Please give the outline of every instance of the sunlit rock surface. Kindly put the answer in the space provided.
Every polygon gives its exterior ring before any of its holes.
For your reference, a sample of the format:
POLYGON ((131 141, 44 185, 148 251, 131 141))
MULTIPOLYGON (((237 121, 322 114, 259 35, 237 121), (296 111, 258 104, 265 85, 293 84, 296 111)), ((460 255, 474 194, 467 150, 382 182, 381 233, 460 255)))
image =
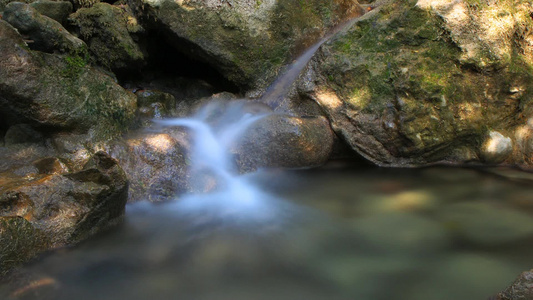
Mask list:
POLYGON ((514 1, 377 1, 372 9, 353 26, 339 33, 323 46, 300 79, 299 91, 304 97, 313 99, 324 109, 334 129, 351 147, 376 164, 384 166, 419 166, 438 162, 449 163, 481 162, 519 164, 525 167, 531 164, 531 132, 528 120, 533 114, 531 103, 533 58, 530 45, 533 22, 530 17, 532 7, 525 2, 516 6, 514 1), (491 132, 499 132, 503 137, 497 141, 491 132))
POLYGON ((167 32, 168 38, 175 46, 193 57, 207 62, 217 69, 227 78, 238 85, 250 88, 266 87, 275 77, 280 68, 316 41, 329 29, 345 20, 362 13, 362 9, 356 1, 340 0, 314 1, 271 0, 261 1, 249 0, 239 1, 211 0, 207 1, 191 0, 132 0, 130 5, 138 9, 138 15, 150 25, 167 32))

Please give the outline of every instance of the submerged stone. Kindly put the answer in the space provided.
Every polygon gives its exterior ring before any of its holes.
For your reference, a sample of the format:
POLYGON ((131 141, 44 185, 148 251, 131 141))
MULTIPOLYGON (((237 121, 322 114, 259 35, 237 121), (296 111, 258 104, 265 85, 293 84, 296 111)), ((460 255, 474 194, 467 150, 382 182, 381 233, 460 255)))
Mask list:
POLYGON ((474 244, 494 246, 495 245, 503 245, 529 239, 533 237, 533 217, 528 213, 504 207, 500 207, 493 204, 481 202, 475 202, 471 203, 461 203, 452 205, 439 211, 439 218, 451 231, 459 237, 469 242, 474 244))

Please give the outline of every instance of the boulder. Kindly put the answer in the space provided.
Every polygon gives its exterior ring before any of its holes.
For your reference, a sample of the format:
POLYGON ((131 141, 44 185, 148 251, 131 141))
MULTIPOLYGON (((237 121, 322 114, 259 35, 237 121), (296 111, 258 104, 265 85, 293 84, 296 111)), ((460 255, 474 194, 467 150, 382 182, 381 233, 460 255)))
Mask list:
POLYGON ((97 3, 89 8, 81 8, 69 17, 69 22, 78 36, 86 42, 91 54, 99 65, 114 71, 121 70, 135 70, 142 66, 144 62, 145 55, 137 42, 137 34, 142 32, 143 28, 139 25, 136 18, 130 13, 126 6, 119 7, 111 5, 107 3, 97 3))
POLYGON ((30 50, 22 38, 13 27, 4 21, 0 20, 0 90, 0 114, 7 125, 23 123, 29 124, 36 128, 58 131, 81 132, 89 132, 92 140, 101 140, 110 138, 122 132, 128 127, 135 115, 136 105, 136 97, 131 93, 126 91, 107 76, 90 67, 84 57, 76 54, 57 55, 30 50))
POLYGON ((185 131, 177 129, 169 129, 162 132, 153 132, 149 133, 143 132, 133 133, 122 140, 117 140, 106 146, 106 150, 113 157, 118 160, 125 172, 130 182, 129 201, 134 202, 142 200, 147 200, 151 202, 161 202, 171 200, 183 193, 190 191, 189 184, 189 159, 188 155, 190 147, 189 136, 185 131))
POLYGON ((159 31, 168 33, 168 38, 172 45, 190 56, 210 64, 229 80, 243 87, 252 88, 264 87, 275 78, 281 67, 318 40, 331 28, 348 19, 363 13, 362 8, 354 0, 328 0, 324 1, 314 0, 307 1, 277 0, 258 1, 254 0, 233 1, 217 0, 202 1, 198 0, 132 0, 129 4, 137 10, 137 15, 147 22, 147 27, 157 28, 159 31))
POLYGON ((334 135, 326 118, 321 116, 305 117, 297 117, 281 114, 271 114, 260 119, 250 126, 236 144, 233 150, 238 165, 241 171, 248 172, 264 167, 303 168, 314 167, 322 165, 329 159, 333 149, 334 135))
POLYGON ((103 152, 98 152, 91 157, 81 171, 61 174, 53 171, 43 166, 54 164, 52 159, 47 162, 42 160, 36 163, 41 167, 30 176, 17 176, 8 172, 0 173, 0 181, 4 183, 0 188, 0 241, 2 241, 0 249, 0 274, 4 274, 12 267, 32 257, 43 250, 74 244, 106 228, 120 220, 123 215, 128 194, 128 183, 124 173, 116 161, 103 152))
POLYGON ((50 18, 39 13, 36 9, 29 5, 19 2, 11 2, 5 8, 3 19, 9 23, 18 30, 18 32, 27 37, 27 42, 32 49, 50 53, 57 51, 64 53, 69 53, 78 54, 82 56, 86 55, 87 47, 83 41, 73 36, 58 22, 50 18))
POLYGON ((305 98, 311 98, 322 107, 336 132, 355 150, 375 164, 383 166, 419 166, 436 163, 460 164, 470 162, 507 163, 521 163, 531 159, 530 141, 531 136, 527 121, 533 114, 531 103, 533 91, 533 53, 530 46, 533 40, 532 6, 525 2, 518 4, 512 1, 436 1, 429 0, 391 1, 383 0, 373 3, 373 8, 349 28, 341 31, 321 47, 300 78, 297 91, 305 98))
POLYGON ((67 1, 38 0, 29 4, 43 15, 48 17, 60 23, 60 24, 64 24, 69 14, 73 13, 73 6, 71 2, 67 1))

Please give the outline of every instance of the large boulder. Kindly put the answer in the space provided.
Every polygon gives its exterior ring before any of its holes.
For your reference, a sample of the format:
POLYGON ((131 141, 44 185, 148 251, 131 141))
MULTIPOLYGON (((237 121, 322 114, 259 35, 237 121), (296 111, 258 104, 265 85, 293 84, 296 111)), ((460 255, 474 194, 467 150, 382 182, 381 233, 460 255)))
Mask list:
POLYGON ((147 21, 148 25, 168 34, 168 38, 174 46, 193 57, 207 62, 221 72, 225 77, 243 87, 250 88, 265 87, 276 75, 282 66, 316 41, 334 26, 348 19, 363 13, 362 8, 354 0, 315 0, 305 1, 283 0, 268 0, 264 1, 248 0, 239 1, 227 0, 131 0, 130 5, 138 9, 138 15, 147 21))
POLYGON ((25 123, 50 131, 89 132, 93 139, 106 139, 117 135, 129 126, 135 114, 136 106, 136 98, 131 92, 127 92, 109 77, 90 67, 84 57, 76 54, 68 54, 62 55, 31 51, 23 39, 16 30, 5 21, 0 20, 0 95, 0 114, 7 125, 25 123))
POLYGON ((435 163, 462 163, 474 161, 490 164, 503 163, 531 165, 532 125, 533 108, 531 102, 533 91, 533 54, 532 50, 533 34, 532 5, 525 2, 505 1, 474 1, 411 0, 407 1, 376 1, 374 8, 349 28, 340 32, 321 48, 300 78, 298 89, 300 95, 314 100, 323 108, 336 132, 354 149, 371 161, 381 166, 417 166, 435 163))
POLYGON ((123 6, 122 8, 105 3, 97 3, 89 8, 81 8, 69 17, 69 21, 73 26, 78 36, 86 42, 92 55, 98 64, 114 71, 123 71, 129 69, 137 69, 143 65, 145 56, 141 48, 133 38, 137 38, 137 34, 142 32, 143 28, 138 24, 137 19, 126 10, 127 6, 123 6))
POLYGON ((58 163, 56 159, 50 158, 34 162, 34 168, 23 176, 18 176, 10 171, 0 173, 0 235, 0 275, 4 275, 10 268, 32 257, 43 250, 74 244, 106 228, 120 220, 123 215, 128 195, 128 182, 125 174, 115 160, 101 151, 92 156, 80 171, 68 173, 53 167, 58 163))

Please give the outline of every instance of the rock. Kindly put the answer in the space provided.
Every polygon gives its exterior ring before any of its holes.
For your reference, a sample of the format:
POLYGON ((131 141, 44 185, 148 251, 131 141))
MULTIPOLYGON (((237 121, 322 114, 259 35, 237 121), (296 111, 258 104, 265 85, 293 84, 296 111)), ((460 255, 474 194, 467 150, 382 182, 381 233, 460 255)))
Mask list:
POLYGON ((533 237, 533 219, 530 214, 504 207, 499 207, 489 203, 477 202, 471 203, 460 203, 449 206, 439 211, 439 219, 454 233, 459 237, 473 244, 490 246, 503 245, 528 239, 533 237))
POLYGON ((81 171, 61 175, 57 174, 51 175, 43 174, 30 178, 10 176, 4 173, 0 174, 0 181, 9 182, 0 187, 0 252, 0 258, 9 257, 13 259, 7 266, 2 258, 2 274, 15 265, 27 260, 43 250, 74 244, 116 223, 123 215, 128 193, 128 183, 124 173, 116 161, 103 152, 97 152, 88 162, 81 171))
POLYGON ((50 53, 57 51, 64 53, 71 53, 85 56, 87 48, 84 42, 70 34, 60 23, 46 16, 41 15, 36 9, 29 5, 18 2, 12 2, 7 5, 2 18, 9 23, 19 31, 23 35, 27 36, 30 47, 32 49, 50 53))
POLYGON ((37 129, 44 128, 48 130, 89 133, 91 141, 108 139, 121 133, 129 126, 135 115, 136 107, 136 97, 131 93, 124 90, 109 77, 88 66, 86 60, 81 56, 72 54, 64 55, 51 54, 29 50, 27 45, 14 28, 4 21, 0 20, 0 71, 0 114, 6 118, 2 121, 9 124, 27 123, 37 129))
POLYGON ((328 160, 332 152, 333 147, 334 135, 326 119, 320 116, 299 118, 281 114, 272 114, 260 119, 251 125, 237 143, 232 151, 236 155, 237 163, 242 171, 247 172, 258 168, 265 167, 302 168, 320 166, 328 160))
MULTIPOLYGON (((418 166, 436 163, 464 163, 481 160, 484 139, 491 131, 503 133, 512 131, 533 114, 532 100, 533 58, 529 44, 533 37, 533 20, 528 16, 533 10, 530 4, 523 2, 517 8, 512 1, 473 4, 467 1, 377 1, 375 7, 349 28, 340 32, 321 47, 300 78, 298 85, 299 93, 317 102, 326 113, 334 129, 351 147, 369 160, 381 166, 418 166)), ((518 162, 514 153, 506 162, 518 162)), ((505 141, 504 154, 510 146, 505 141)), ((497 160, 505 159, 502 154, 497 160)), ((513 154, 516 146, 513 142, 513 154)))
POLYGON ((73 6, 71 2, 67 1, 60 1, 42 0, 38 0, 30 4, 30 5, 43 15, 53 19, 63 25, 69 14, 73 13, 73 6))
POLYGON ((135 93, 137 97, 137 103, 139 114, 141 118, 147 118, 151 119, 156 118, 168 117, 175 114, 176 106, 176 100, 173 95, 159 91, 155 90, 140 90, 135 93))
POLYGON ((522 273, 516 280, 512 285, 496 296, 496 300, 524 300, 533 299, 533 269, 522 273))
POLYGON ((515 131, 516 148, 513 154, 516 158, 521 167, 529 170, 533 170, 533 117, 531 117, 525 124, 517 127, 515 131))
POLYGON ((513 150, 513 144, 511 138, 504 136, 501 133, 494 131, 489 132, 489 136, 483 144, 482 147, 482 156, 486 163, 500 163, 506 160, 513 150))
POLYGON ((104 67, 115 71, 136 70, 145 64, 145 55, 136 40, 137 34, 143 32, 143 28, 138 23, 136 18, 130 14, 126 6, 120 7, 111 5, 107 3, 97 3, 89 8, 81 8, 69 17, 69 22, 74 28, 79 37, 87 43, 91 54, 95 59, 97 63, 104 67))
POLYGON ((190 191, 188 169, 188 155, 190 147, 188 136, 183 130, 174 129, 159 133, 143 133, 133 134, 123 140, 118 140, 108 145, 107 151, 118 161, 124 170, 130 182, 129 201, 134 202, 142 200, 148 200, 152 202, 161 202, 170 200, 186 192, 190 191))
MULTIPOLYGON (((4 276, 14 267, 28 260, 49 247, 49 242, 47 238, 41 230, 37 229, 29 222, 22 217, 16 216, 0 216, 0 278, 4 276)), ((4 206, 3 200, 5 199, 0 198, 0 205, 4 206)))
POLYGON ((275 78, 280 68, 321 37, 332 27, 352 17, 362 14, 363 10, 356 1, 340 0, 320 1, 316 0, 297 2, 291 0, 269 1, 247 0, 243 1, 155 0, 131 0, 130 5, 136 9, 138 17, 149 22, 146 27, 154 27, 168 33, 168 38, 172 45, 190 56, 208 63, 231 81, 241 86, 255 88, 264 87, 275 78))
POLYGON ((43 143, 44 139, 43 135, 37 131, 27 124, 17 124, 10 126, 6 133, 4 138, 6 145, 14 144, 27 143, 43 143))

